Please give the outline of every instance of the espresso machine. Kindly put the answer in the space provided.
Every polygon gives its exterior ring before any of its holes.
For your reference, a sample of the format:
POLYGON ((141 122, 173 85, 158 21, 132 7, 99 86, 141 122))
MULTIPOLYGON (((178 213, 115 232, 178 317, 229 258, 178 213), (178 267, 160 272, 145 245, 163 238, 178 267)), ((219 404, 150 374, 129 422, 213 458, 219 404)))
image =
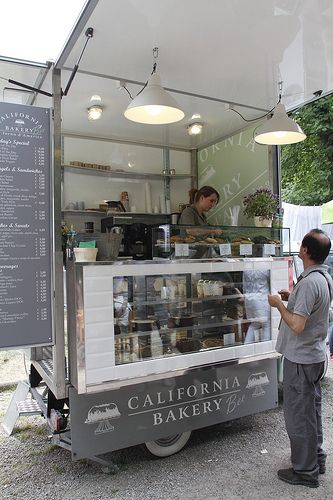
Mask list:
POLYGON ((152 259, 152 228, 164 224, 170 224, 170 216, 162 214, 150 214, 128 213, 121 213, 113 214, 101 220, 101 231, 104 232, 110 231, 117 226, 123 235, 123 238, 119 254, 120 257, 124 257, 131 258, 135 260, 148 260, 152 259))

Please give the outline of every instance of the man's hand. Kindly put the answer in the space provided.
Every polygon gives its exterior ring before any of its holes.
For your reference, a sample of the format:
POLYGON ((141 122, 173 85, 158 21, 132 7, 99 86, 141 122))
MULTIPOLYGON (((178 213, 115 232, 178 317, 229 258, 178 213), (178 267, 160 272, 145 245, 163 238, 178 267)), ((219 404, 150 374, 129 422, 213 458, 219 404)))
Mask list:
POLYGON ((278 293, 281 297, 282 301, 288 301, 290 294, 289 290, 283 289, 279 291, 278 292, 278 293))
POLYGON ((281 303, 281 299, 280 295, 270 295, 269 293, 268 298, 268 302, 270 306, 275 308, 279 308, 279 306, 282 302, 281 303))
POLYGON ((277 308, 280 313, 282 318, 293 331, 298 334, 302 332, 304 329, 307 318, 291 312, 286 308, 281 299, 280 295, 268 295, 268 302, 271 307, 277 308))

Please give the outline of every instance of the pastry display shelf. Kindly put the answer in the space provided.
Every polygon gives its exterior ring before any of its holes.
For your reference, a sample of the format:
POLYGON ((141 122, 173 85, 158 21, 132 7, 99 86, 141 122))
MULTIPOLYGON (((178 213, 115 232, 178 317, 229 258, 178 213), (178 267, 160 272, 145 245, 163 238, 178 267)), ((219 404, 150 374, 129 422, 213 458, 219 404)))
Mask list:
MULTIPOLYGON (((190 249, 191 248, 202 247, 206 247, 210 248, 211 247, 215 248, 214 247, 218 248, 220 244, 229 243, 229 241, 218 242, 214 243, 210 243, 202 242, 201 243, 200 241, 191 243, 185 242, 180 242, 176 243, 172 242, 168 243, 155 243, 155 247, 174 248, 177 244, 188 245, 190 249)), ((251 244, 254 246, 260 246, 264 245, 262 243, 258 244, 251 242, 253 241, 244 242, 243 244, 251 244)), ((271 243, 272 245, 277 246, 282 246, 282 243, 271 243)), ((232 245, 239 246, 239 244, 235 244, 231 243, 232 245)))
MULTIPOLYGON (((146 305, 177 305, 181 307, 181 304, 185 303, 200 304, 206 301, 225 301, 229 299, 239 299, 245 296, 240 293, 239 294, 223 295, 215 295, 200 297, 192 297, 194 298, 186 297, 180 297, 178 296, 174 299, 161 299, 159 298, 147 300, 142 300, 123 302, 122 303, 127 305, 131 307, 136 307, 146 305)), ((125 293, 117 293, 119 294, 114 294, 114 298, 116 295, 123 296, 125 293)))
POLYGON ((213 259, 231 257, 278 257, 290 253, 290 232, 289 228, 242 226, 210 226, 206 225, 198 226, 176 225, 165 226, 161 225, 153 228, 153 258, 194 260, 200 258, 213 259))
MULTIPOLYGON (((169 327, 163 326, 160 327, 160 333, 165 334, 172 332, 181 332, 185 331, 189 332, 193 332, 197 331, 206 333, 208 335, 207 330, 214 328, 221 327, 221 326, 225 327, 237 325, 249 324, 252 322, 264 322, 268 318, 260 317, 252 317, 244 319, 234 319, 230 318, 216 322, 212 322, 199 324, 195 324, 188 326, 169 327)), ((143 336, 150 336, 151 332, 146 330, 142 331, 137 330, 139 331, 122 333, 116 335, 116 339, 123 338, 139 338, 143 336)))

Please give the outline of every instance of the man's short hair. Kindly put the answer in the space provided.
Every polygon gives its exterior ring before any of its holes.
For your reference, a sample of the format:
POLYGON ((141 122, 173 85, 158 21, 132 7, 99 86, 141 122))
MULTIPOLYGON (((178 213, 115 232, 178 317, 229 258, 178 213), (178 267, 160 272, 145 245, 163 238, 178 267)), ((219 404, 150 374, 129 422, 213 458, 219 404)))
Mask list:
POLYGON ((310 258, 317 263, 323 263, 327 257, 331 248, 331 243, 330 239, 326 233, 320 229, 314 229, 307 233, 304 237, 302 241, 302 246, 307 248, 307 252, 310 258))

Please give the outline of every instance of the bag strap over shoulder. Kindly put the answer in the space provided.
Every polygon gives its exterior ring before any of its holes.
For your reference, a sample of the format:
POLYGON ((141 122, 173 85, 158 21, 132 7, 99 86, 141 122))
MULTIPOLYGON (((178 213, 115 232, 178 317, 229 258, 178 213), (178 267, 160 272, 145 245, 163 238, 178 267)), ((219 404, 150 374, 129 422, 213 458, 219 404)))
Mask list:
POLYGON ((312 273, 317 272, 324 276, 325 279, 327 283, 329 290, 330 297, 331 303, 333 299, 333 290, 332 290, 328 280, 324 272, 319 270, 312 270, 314 271, 310 271, 305 277, 312 273))

